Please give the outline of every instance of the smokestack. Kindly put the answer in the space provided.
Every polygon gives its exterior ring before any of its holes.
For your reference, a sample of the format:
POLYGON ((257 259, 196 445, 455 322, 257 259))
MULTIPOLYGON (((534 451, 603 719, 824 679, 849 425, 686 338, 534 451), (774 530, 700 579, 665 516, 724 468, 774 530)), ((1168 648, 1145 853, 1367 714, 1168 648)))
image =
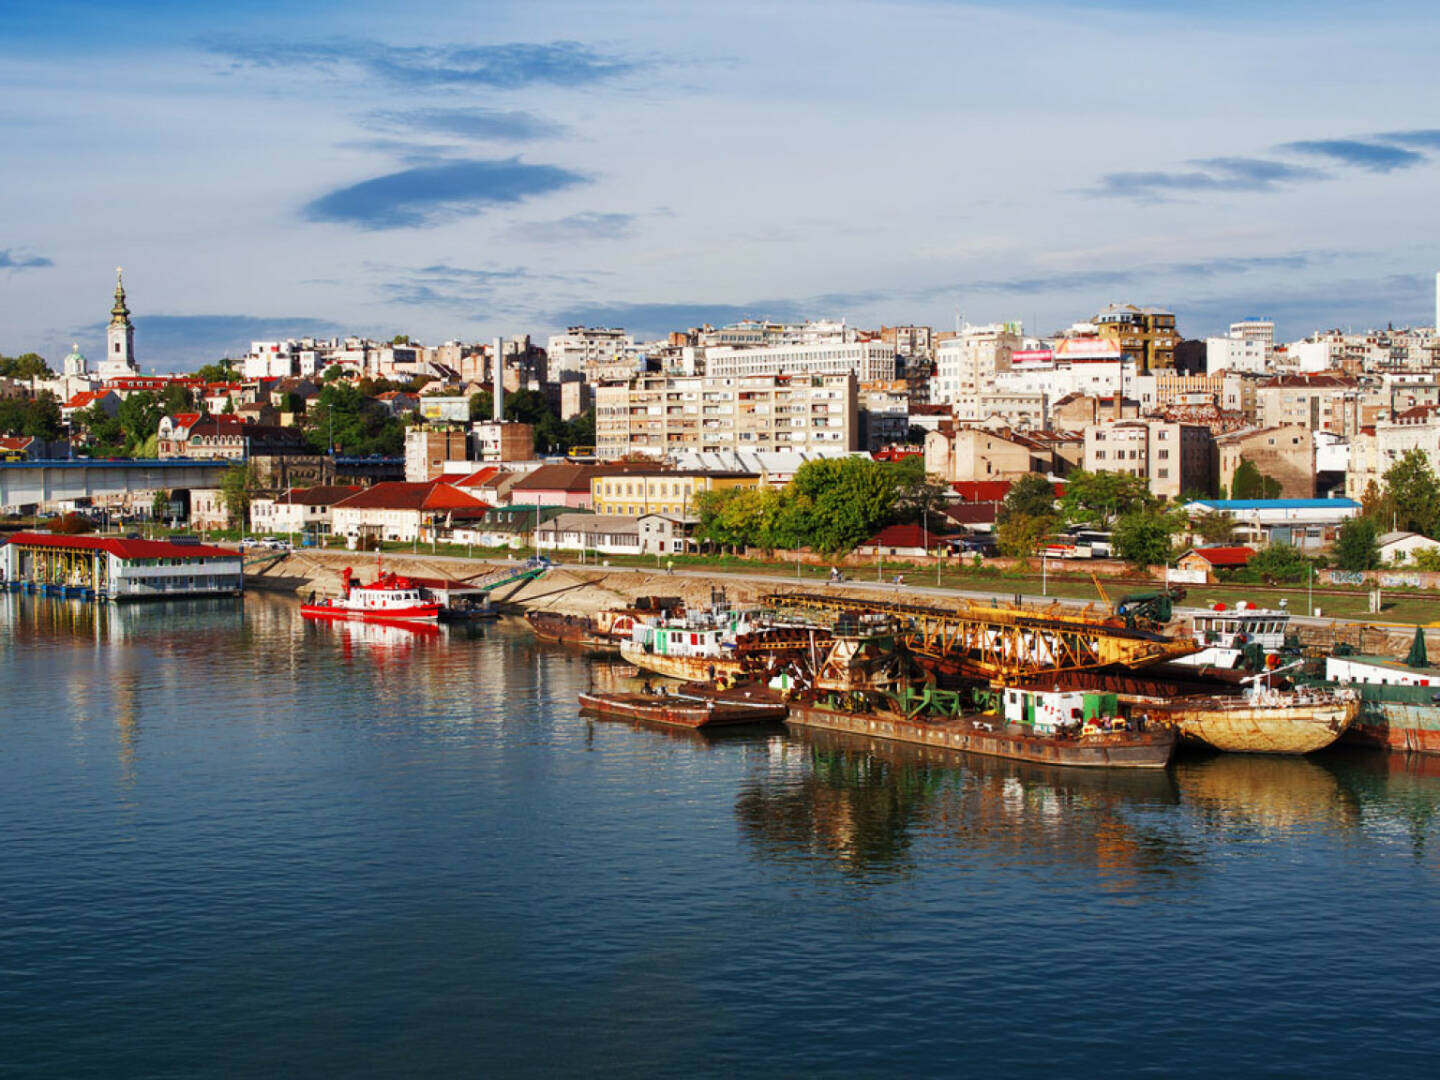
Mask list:
POLYGON ((496 337, 493 341, 493 418, 497 423, 504 420, 503 354, 503 339, 496 337))

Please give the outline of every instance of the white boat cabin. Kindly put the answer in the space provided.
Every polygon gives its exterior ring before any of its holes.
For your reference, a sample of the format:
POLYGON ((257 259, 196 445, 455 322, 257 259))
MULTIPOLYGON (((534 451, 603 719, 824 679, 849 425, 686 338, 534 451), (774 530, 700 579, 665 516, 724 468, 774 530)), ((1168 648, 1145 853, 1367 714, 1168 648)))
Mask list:
POLYGON ((1193 616, 1193 638, 1202 651, 1179 659, 1179 663, 1197 666, 1233 668, 1239 665, 1247 647, 1256 644, 1267 654, 1279 652, 1284 646, 1290 618, 1288 610, 1263 609, 1243 601, 1231 608, 1221 605, 1193 616))

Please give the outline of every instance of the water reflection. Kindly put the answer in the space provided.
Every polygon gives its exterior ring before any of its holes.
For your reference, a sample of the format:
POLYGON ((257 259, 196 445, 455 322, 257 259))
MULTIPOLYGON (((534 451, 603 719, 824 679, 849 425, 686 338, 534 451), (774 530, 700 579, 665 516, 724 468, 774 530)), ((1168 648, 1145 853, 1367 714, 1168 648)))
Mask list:
POLYGON ((1173 779, 1164 771, 1067 770, 807 729, 791 738, 808 752, 808 768, 797 773, 792 762, 778 762, 751 779, 737 801, 736 813, 747 836, 770 858, 823 855, 846 869, 903 873, 914 864, 919 836, 951 859, 1002 856, 1008 860, 1071 860, 1115 873, 1190 865, 1195 858, 1186 846, 1126 814, 1132 806, 1175 806, 1179 797, 1173 779))

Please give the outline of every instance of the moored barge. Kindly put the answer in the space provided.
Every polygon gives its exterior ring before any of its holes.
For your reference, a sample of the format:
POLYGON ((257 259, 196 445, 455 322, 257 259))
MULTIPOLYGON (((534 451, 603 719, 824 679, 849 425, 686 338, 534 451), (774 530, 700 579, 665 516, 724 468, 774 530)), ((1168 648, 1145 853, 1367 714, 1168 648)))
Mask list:
POLYGON ((935 717, 908 716, 892 710, 849 711, 824 704, 792 702, 787 723, 1022 761, 1051 765, 1143 769, 1163 769, 1169 764, 1178 743, 1175 729, 1156 725, 1140 731, 1119 729, 1043 734, 988 714, 935 717))
POLYGON ((786 706, 769 701, 750 701, 722 697, 613 692, 585 692, 578 697, 581 709, 601 716, 644 721, 678 727, 699 728, 778 721, 785 718, 786 706))

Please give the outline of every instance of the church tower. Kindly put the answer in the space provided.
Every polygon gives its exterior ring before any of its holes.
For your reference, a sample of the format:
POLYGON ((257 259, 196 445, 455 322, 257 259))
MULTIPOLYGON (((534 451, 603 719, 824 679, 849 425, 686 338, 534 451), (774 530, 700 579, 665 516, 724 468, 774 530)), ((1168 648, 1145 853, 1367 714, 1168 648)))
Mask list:
POLYGON ((120 268, 117 268, 117 281, 110 323, 107 329, 107 347, 105 360, 100 367, 101 377, 118 377, 138 374, 134 356, 134 330, 126 300, 120 268))

